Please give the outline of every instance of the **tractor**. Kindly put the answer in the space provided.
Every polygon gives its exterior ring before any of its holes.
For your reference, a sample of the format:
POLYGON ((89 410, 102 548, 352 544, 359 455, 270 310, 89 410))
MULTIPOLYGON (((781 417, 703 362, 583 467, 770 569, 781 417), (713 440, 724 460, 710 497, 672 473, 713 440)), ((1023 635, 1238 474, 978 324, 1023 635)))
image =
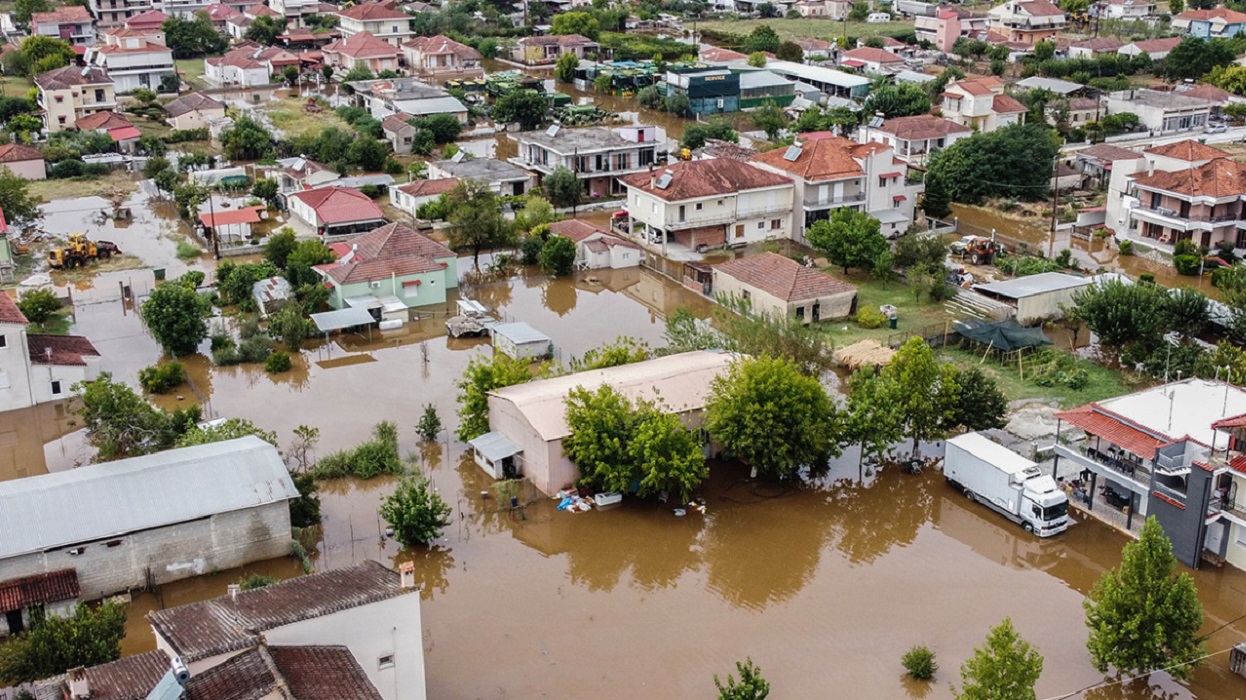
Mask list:
POLYGON ((69 269, 84 265, 89 261, 97 259, 107 259, 122 252, 114 243, 107 241, 91 241, 82 233, 69 234, 68 244, 64 247, 52 249, 48 253, 48 261, 51 267, 59 269, 69 269))
POLYGON ((1004 246, 984 237, 972 236, 966 236, 951 245, 951 252, 959 256, 963 260, 968 256, 974 265, 988 265, 992 264, 994 257, 1004 253, 1004 246))

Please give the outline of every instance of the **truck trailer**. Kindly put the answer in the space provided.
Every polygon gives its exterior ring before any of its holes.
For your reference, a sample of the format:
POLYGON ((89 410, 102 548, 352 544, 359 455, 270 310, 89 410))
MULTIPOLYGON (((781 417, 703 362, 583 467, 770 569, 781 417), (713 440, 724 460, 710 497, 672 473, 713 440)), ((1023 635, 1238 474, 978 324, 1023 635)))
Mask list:
POLYGON ((994 442, 979 433, 968 433, 948 439, 943 468, 945 477, 950 484, 963 491, 971 501, 980 502, 1040 537, 1048 537, 1064 531, 1068 525, 1068 499, 1051 477, 1042 474, 1037 464, 994 442))

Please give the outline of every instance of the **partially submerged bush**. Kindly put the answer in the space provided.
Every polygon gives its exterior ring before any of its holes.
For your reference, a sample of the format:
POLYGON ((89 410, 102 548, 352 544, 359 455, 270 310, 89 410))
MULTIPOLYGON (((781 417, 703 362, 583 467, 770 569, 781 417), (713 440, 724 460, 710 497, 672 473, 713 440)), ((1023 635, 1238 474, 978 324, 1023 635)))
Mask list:
POLYGON ((902 656, 902 663, 907 672, 915 679, 926 680, 932 679, 938 668, 934 653, 922 644, 913 647, 902 656))
POLYGON ((183 364, 175 359, 165 363, 150 366, 140 370, 138 376, 140 384, 145 391, 154 394, 164 394, 186 381, 186 373, 183 364))

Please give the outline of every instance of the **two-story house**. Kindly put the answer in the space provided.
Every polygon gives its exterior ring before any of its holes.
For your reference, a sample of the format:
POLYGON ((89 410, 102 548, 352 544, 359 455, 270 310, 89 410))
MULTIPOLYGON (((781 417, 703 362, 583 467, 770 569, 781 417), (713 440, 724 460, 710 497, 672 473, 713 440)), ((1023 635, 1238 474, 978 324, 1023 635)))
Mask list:
POLYGON ((1002 127, 1022 122, 1027 109, 1022 103, 1004 92, 1004 83, 994 76, 984 78, 960 80, 949 83, 942 94, 942 113, 944 118, 981 132, 990 132, 1002 127))
POLYGON ((1138 117, 1140 126, 1150 130, 1154 135, 1186 131, 1200 131, 1204 129, 1215 106, 1211 101, 1182 93, 1147 89, 1132 89, 1109 93, 1106 102, 1107 114, 1132 113, 1138 117))
POLYGON ((860 130, 863 142, 875 141, 888 145, 893 149, 895 157, 913 165, 921 165, 934 151, 947 148, 957 141, 973 134, 972 129, 947 119, 928 114, 887 119, 877 126, 867 125, 860 130))
POLYGON ((90 48, 86 52, 86 64, 100 67, 112 78, 117 94, 125 94, 143 88, 164 92, 176 92, 178 84, 176 80, 172 50, 166 46, 150 42, 139 38, 125 37, 115 39, 115 43, 108 43, 90 48))
POLYGON ((1132 20, 1143 19, 1155 14, 1157 3, 1153 0, 1106 0, 1100 6, 1101 16, 1109 19, 1132 20))
POLYGON ((287 18, 290 27, 296 27, 303 26, 303 17, 320 13, 321 0, 269 0, 269 7, 281 15, 287 18))
POLYGON ((740 246, 770 240, 790 238, 793 234, 794 185, 789 177, 732 159, 714 159, 681 162, 651 171, 618 178, 627 191, 627 215, 626 232, 644 244, 661 245, 664 254, 668 254, 671 243, 694 251, 703 247, 740 246))
POLYGON ((1138 203, 1132 210, 1133 234, 1142 240, 1171 246, 1180 240, 1189 240, 1208 248, 1227 241, 1237 249, 1246 249, 1246 166, 1227 158, 1217 158, 1195 168, 1134 175, 1129 193, 1138 203))
POLYGON ((348 241, 330 245, 337 255, 336 261, 315 267, 330 290, 330 305, 337 309, 362 305, 378 316, 377 320, 392 316, 407 321, 409 308, 445 304, 448 290, 458 288, 457 256, 452 250, 402 223, 390 223, 348 241))
POLYGON ((219 3, 219 0, 160 0, 159 5, 164 12, 172 16, 184 19, 193 19, 196 13, 203 11, 207 11, 211 5, 219 3))
POLYGON ((415 37, 416 33, 412 26, 413 16, 395 6, 394 1, 366 2, 341 10, 336 14, 340 19, 338 30, 344 40, 358 34, 367 33, 390 44, 394 47, 399 47, 405 42, 415 37))
POLYGON ((1222 6, 1209 9, 1191 10, 1172 16, 1172 28, 1203 39, 1218 38, 1230 38, 1246 32, 1246 14, 1222 6))
POLYGON ((408 69, 415 74, 424 75, 436 75, 444 73, 467 74, 483 74, 482 55, 475 49, 441 35, 429 37, 416 37, 404 43, 402 49, 408 69))
POLYGON ((151 13, 163 15, 166 20, 168 16, 155 9, 155 4, 153 0, 89 0, 89 10, 96 19, 98 28, 108 28, 118 26, 127 23, 130 19, 144 17, 151 13))
POLYGON ((930 42, 936 49, 950 54, 957 40, 963 37, 974 37, 986 31, 988 18, 983 15, 976 15, 966 8, 954 5, 939 5, 933 15, 923 15, 914 17, 914 26, 917 39, 930 42))
POLYGON ((525 132, 512 136, 518 145, 518 153, 510 162, 544 177, 559 167, 570 169, 584 182, 586 195, 594 197, 617 193, 622 191, 615 178, 648 170, 659 161, 656 127, 639 125, 614 128, 609 127, 565 128, 555 125, 545 131, 525 132))
POLYGON ((1089 475, 1090 509, 1127 507, 1127 524, 1137 523, 1140 518, 1154 516, 1163 527, 1179 560, 1196 569, 1204 557, 1246 569, 1246 453, 1246 390, 1221 381, 1191 378, 1058 413, 1058 431, 1065 422, 1083 431, 1084 439, 1055 443, 1055 472, 1089 475))
POLYGON ((71 387, 75 382, 93 380, 99 371, 99 354, 87 338, 80 336, 60 336, 28 334, 29 323, 8 293, 0 292, 0 412, 30 407, 40 403, 68 399, 72 394, 71 387))
MULTIPOLYGON (((1105 226, 1113 230, 1118 237, 1133 238, 1138 227, 1132 216, 1132 209, 1141 203, 1133 194, 1133 180, 1136 176, 1195 169, 1217 158, 1229 158, 1227 152, 1190 139, 1131 152, 1104 144, 1079 152, 1078 160, 1083 161, 1082 153, 1095 157, 1084 164, 1091 166, 1087 173, 1108 181, 1105 226)), ((1141 241, 1155 246, 1154 241, 1141 241)))
POLYGON ((327 44, 323 49, 324 62, 343 73, 348 72, 358 66, 365 67, 374 74, 384 71, 398 71, 402 54, 401 50, 394 45, 367 32, 360 32, 327 44))
POLYGON ((1054 40, 1057 33, 1065 26, 1065 14, 1058 6, 1046 0, 1010 0, 994 7, 988 12, 988 28, 1004 37, 1007 42, 1032 45, 1045 40, 1054 40))
POLYGON ((599 44, 586 37, 576 34, 571 35, 553 35, 526 37, 519 40, 512 49, 511 56, 512 60, 528 65, 544 65, 554 63, 561 54, 573 53, 582 60, 588 55, 597 52, 600 48, 599 44))
POLYGON ((95 21, 86 7, 78 5, 68 5, 49 12, 32 12, 30 26, 32 36, 48 36, 66 41, 74 46, 92 46, 96 40, 95 21))
POLYGON ((798 213, 793 228, 793 238, 804 243, 808 227, 820 220, 828 219, 834 209, 849 208, 861 211, 880 221, 881 232, 890 239, 902 235, 913 223, 916 202, 923 188, 920 184, 910 184, 907 179, 907 165, 896 160, 891 145, 873 141, 860 144, 824 133, 805 135, 804 141, 758 154, 749 162, 763 169, 787 176, 794 182, 794 208, 798 213))
POLYGON ((42 109, 45 129, 49 132, 59 131, 73 126, 78 119, 97 112, 114 110, 117 105, 114 82, 102 68, 91 66, 68 66, 35 76, 34 82, 39 89, 38 103, 42 109))

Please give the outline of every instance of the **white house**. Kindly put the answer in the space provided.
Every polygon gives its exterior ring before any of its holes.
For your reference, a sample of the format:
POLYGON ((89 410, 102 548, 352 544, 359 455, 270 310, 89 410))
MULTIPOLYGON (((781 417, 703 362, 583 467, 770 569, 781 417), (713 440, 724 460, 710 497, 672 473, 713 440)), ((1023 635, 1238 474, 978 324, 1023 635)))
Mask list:
POLYGON ((355 189, 334 186, 292 193, 286 199, 290 213, 309 225, 320 235, 341 235, 369 230, 386 223, 385 216, 378 206, 366 195, 355 189))
POLYGON ((1156 4, 1153 0, 1107 0, 1100 6, 1103 17, 1111 19, 1136 20, 1145 18, 1155 14, 1156 4))
POLYGON ((981 132, 989 132, 1008 125, 1021 123, 1027 110, 1023 104, 1004 92, 1004 82, 994 77, 953 81, 947 85, 942 95, 942 109, 943 117, 981 132))
POLYGON ((63 570, 27 576, 0 582, 0 637, 21 632, 29 627, 31 612, 38 609, 47 615, 65 618, 72 617, 77 608, 81 595, 76 571, 72 569, 63 570))
POLYGON ((336 13, 340 20, 338 30, 344 39, 362 33, 367 33, 396 47, 416 36, 416 32, 412 29, 413 16, 398 8, 393 1, 384 2, 365 2, 351 6, 336 13))
POLYGON ((92 380, 98 375, 100 354, 87 338, 80 336, 33 335, 27 333, 28 322, 8 293, 0 292, 0 412, 30 407, 42 403, 70 398, 72 385, 77 382, 92 380))
POLYGON ((1131 113, 1138 115, 1140 125, 1148 129, 1154 134, 1171 133, 1185 131, 1201 131, 1206 125, 1214 105, 1211 101, 1174 92, 1166 92, 1148 89, 1133 89, 1109 93, 1106 104, 1108 114, 1131 113))
POLYGON ((549 224, 550 234, 566 237, 575 243, 577 248, 576 265, 579 269, 619 269, 639 266, 643 252, 631 242, 591 223, 580 219, 569 219, 549 224))
POLYGON ((861 128, 862 140, 880 142, 892 147, 895 157, 913 165, 921 165, 934 151, 947 148, 956 142, 973 134, 973 129, 931 114, 887 119, 877 126, 867 125, 861 128))
POLYGON ((172 49, 137 37, 121 37, 116 39, 117 43, 110 43, 88 49, 85 62, 105 70, 114 83, 117 94, 129 93, 141 88, 158 91, 175 86, 170 84, 168 77, 175 75, 172 49))
POLYGON ((434 180, 417 180, 403 185, 389 188, 390 202, 395 208, 412 216, 416 216, 419 207, 427 202, 434 200, 458 186, 461 182, 453 177, 434 180))
POLYGON ((857 288, 816 269, 810 268, 783 255, 767 251, 721 263, 712 268, 714 293, 745 302, 753 312, 779 317, 792 317, 806 324, 849 317, 855 314, 857 306, 857 288))
POLYGON ((509 162, 491 158, 469 158, 461 160, 441 160, 428 162, 428 176, 432 179, 454 178, 461 181, 472 180, 487 184, 492 191, 505 196, 523 196, 535 185, 535 175, 509 162))
POLYGON ((225 104, 209 96, 195 92, 180 97, 166 104, 165 109, 169 116, 169 124, 176 130, 186 130, 206 128, 212 123, 225 117, 225 104))

